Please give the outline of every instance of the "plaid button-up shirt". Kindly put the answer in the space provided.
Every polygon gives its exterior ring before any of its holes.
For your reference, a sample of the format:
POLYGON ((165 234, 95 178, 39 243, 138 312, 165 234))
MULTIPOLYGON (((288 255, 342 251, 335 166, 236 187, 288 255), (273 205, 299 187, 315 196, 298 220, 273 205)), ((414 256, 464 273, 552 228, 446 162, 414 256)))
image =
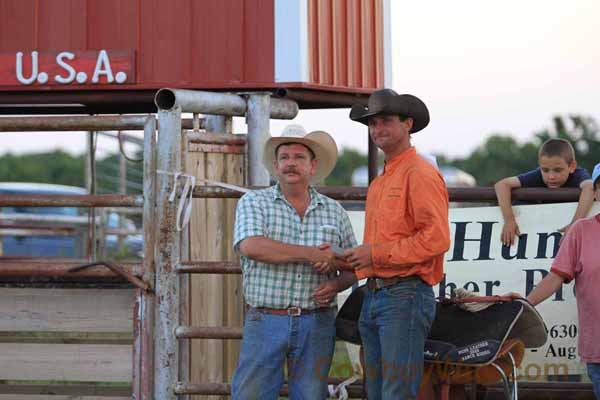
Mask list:
MULTIPOLYGON (((278 185, 248 193, 241 198, 237 206, 234 233, 234 247, 238 252, 240 242, 246 238, 260 236, 292 245, 317 246, 322 243, 331 243, 345 249, 356 246, 356 241, 348 215, 338 202, 318 193, 314 188, 309 187, 311 199, 303 220, 286 199, 278 185)), ((318 285, 334 276, 334 274, 319 274, 309 263, 269 264, 250 259, 242 255, 241 260, 245 301, 252 307, 280 308, 299 307, 306 309, 312 309, 318 307, 311 297, 313 291, 318 285)))

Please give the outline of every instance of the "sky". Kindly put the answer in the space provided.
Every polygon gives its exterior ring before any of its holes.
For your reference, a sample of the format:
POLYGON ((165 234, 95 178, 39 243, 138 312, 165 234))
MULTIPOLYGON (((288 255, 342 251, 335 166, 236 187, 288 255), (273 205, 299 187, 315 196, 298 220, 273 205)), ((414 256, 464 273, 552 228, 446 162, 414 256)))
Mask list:
MULTIPOLYGON (((530 140, 534 133, 550 127, 554 115, 581 114, 591 116, 600 122, 600 24, 596 21, 600 15, 600 0, 524 0, 478 1, 469 0, 433 1, 391 0, 392 66, 392 88, 401 93, 411 93, 421 98, 428 106, 431 116, 430 126, 413 136, 413 143, 420 152, 446 155, 452 157, 464 157, 484 142, 487 137, 496 133, 509 134, 520 142, 530 140)), ((366 152, 367 142, 365 126, 348 120, 349 109, 301 111, 293 122, 302 124, 308 130, 325 130, 332 134, 340 148, 347 147, 366 152)), ((0 154, 10 151, 16 153, 47 151, 60 148, 75 154, 85 151, 84 134, 61 134, 59 142, 48 134, 38 133, 13 134, 0 133, 0 154)), ((116 150, 114 140, 101 138, 98 146, 100 154, 116 150)), ((276 137, 290 121, 271 121, 271 134, 276 137)), ((246 132, 243 120, 238 118, 233 126, 236 133, 246 132)))

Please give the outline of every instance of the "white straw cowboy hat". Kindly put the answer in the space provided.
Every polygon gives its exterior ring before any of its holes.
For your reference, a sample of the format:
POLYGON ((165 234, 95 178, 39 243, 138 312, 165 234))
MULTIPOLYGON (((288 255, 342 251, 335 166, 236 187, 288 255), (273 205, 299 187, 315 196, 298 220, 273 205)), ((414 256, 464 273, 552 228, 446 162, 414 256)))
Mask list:
POLYGON ((311 179, 311 183, 323 181, 332 171, 337 161, 337 147, 333 138, 327 133, 323 131, 315 131, 308 133, 301 125, 288 125, 279 137, 271 137, 265 144, 263 154, 263 163, 271 175, 275 177, 273 163, 275 159, 275 152, 278 146, 285 144, 289 144, 296 143, 304 145, 312 150, 318 163, 315 173, 311 179))

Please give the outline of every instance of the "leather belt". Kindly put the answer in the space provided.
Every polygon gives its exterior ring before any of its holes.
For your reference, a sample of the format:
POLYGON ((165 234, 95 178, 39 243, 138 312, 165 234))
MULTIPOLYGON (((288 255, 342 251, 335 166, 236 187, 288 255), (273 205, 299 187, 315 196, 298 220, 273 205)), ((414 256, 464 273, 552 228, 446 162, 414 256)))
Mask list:
POLYGON ((332 307, 323 307, 312 309, 305 309, 298 307, 291 307, 283 309, 270 308, 262 307, 254 307, 255 310, 259 312, 264 313, 276 315, 299 316, 304 314, 308 314, 329 311, 332 307))
POLYGON ((412 275, 413 276, 403 277, 380 278, 374 277, 368 278, 366 285, 369 290, 376 291, 397 284, 402 281, 412 280, 416 279, 420 279, 418 276, 412 275))

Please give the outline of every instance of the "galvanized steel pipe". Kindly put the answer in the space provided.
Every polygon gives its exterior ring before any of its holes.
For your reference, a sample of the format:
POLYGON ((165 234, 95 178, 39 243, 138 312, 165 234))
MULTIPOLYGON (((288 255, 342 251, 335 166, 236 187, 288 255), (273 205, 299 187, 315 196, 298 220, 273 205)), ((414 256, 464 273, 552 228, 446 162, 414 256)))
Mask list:
MULTIPOLYGON (((184 112, 219 115, 242 116, 246 115, 248 107, 244 98, 238 95, 215 92, 199 91, 179 89, 162 88, 156 94, 155 99, 155 103, 159 110, 171 110, 177 106, 184 112)), ((293 119, 298 113, 298 106, 296 102, 290 100, 273 98, 271 102, 269 114, 271 118, 278 119, 293 119)))
POLYGON ((268 111, 272 100, 270 94, 260 93, 255 94, 251 94, 248 99, 248 112, 247 117, 248 133, 247 137, 248 171, 249 181, 251 185, 269 185, 269 174, 263 164, 263 152, 264 146, 270 137, 269 128, 270 120, 268 111))

